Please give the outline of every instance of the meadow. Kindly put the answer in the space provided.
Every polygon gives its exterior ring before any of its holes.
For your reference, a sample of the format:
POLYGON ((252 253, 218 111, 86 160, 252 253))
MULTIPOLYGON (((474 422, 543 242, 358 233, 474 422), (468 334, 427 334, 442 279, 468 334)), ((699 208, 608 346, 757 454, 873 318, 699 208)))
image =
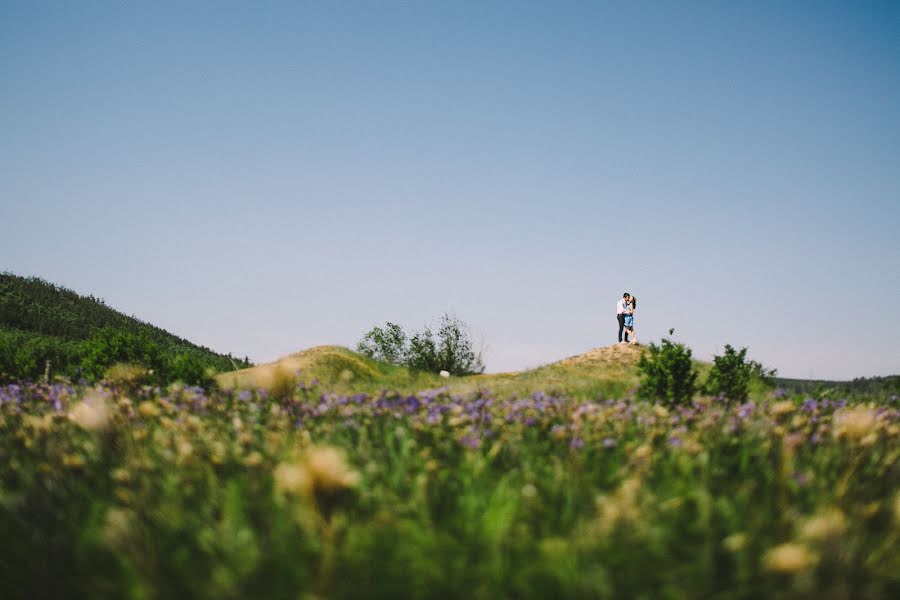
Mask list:
POLYGON ((59 382, 0 386, 0 582, 6 598, 650 598, 900 598, 900 415, 896 397, 819 397, 756 386, 746 403, 699 395, 682 407, 635 399, 637 348, 606 348, 529 372, 443 379, 369 361, 347 350, 326 347, 222 378, 218 392, 176 384, 163 389, 123 380, 90 386, 59 382))

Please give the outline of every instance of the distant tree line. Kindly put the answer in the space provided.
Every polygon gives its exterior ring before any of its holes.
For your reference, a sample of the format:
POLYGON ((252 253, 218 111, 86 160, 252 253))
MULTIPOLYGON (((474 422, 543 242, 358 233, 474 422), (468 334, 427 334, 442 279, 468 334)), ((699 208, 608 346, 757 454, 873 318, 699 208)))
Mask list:
POLYGON ((38 379, 43 377, 60 375, 92 381, 102 378, 110 366, 119 363, 133 363, 145 367, 145 381, 162 384, 177 380, 193 384, 210 385, 212 373, 250 366, 249 360, 219 354, 171 334, 160 328, 114 310, 93 296, 85 297, 37 278, 25 278, 3 272, 0 276, 0 382, 38 379))

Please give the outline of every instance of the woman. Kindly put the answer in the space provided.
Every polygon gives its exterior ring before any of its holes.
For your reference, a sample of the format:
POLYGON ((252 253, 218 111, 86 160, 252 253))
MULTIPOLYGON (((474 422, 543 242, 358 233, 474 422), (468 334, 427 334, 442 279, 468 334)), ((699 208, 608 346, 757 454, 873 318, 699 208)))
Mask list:
POLYGON ((633 327, 634 319, 633 315, 636 308, 636 297, 631 295, 630 301, 627 306, 627 309, 625 315, 625 328, 627 332, 629 340, 628 344, 636 344, 637 342, 633 327))

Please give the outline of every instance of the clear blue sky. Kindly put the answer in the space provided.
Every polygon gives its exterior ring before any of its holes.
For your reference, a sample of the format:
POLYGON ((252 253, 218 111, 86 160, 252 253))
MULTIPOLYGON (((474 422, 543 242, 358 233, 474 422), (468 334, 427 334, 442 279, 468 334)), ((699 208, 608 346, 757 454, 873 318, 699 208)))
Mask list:
POLYGON ((0 269, 39 277, 106 299, 110 305, 206 345, 263 361, 319 343, 353 345, 368 328, 389 319, 415 329, 452 309, 486 342, 489 371, 519 369, 548 362, 615 341, 614 303, 626 289, 640 298, 635 327, 644 341, 659 339, 670 328, 703 359, 731 343, 787 376, 845 378, 900 372, 900 2, 600 3, 450 2, 446 3, 4 2, 0 3, 0 269))

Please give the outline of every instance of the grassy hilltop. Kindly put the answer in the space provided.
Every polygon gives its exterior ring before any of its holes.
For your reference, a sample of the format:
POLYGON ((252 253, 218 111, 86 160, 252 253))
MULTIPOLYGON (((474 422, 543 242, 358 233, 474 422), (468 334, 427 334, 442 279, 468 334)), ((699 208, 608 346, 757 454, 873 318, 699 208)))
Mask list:
POLYGON ((268 390, 293 383, 311 384, 314 380, 323 390, 335 393, 392 391, 411 393, 423 389, 447 387, 452 393, 471 393, 486 388, 499 395, 526 395, 539 390, 581 397, 620 397, 638 386, 636 364, 643 350, 640 346, 619 345, 600 348, 547 365, 526 371, 441 378, 436 374, 412 371, 404 367, 373 360, 346 348, 338 346, 319 346, 287 356, 277 361, 218 375, 216 381, 222 388, 263 388, 268 390))

